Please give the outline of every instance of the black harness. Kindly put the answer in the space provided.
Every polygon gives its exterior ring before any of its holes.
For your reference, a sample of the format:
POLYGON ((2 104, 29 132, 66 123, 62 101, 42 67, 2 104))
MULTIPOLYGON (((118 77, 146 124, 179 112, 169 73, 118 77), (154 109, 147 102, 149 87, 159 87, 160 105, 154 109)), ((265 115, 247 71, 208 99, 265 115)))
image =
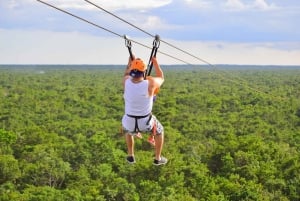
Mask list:
POLYGON ((140 130, 138 124, 138 119, 142 119, 148 117, 149 117, 148 122, 147 120, 147 125, 148 125, 152 118, 152 113, 150 113, 148 114, 143 116, 139 116, 131 115, 127 114, 127 116, 135 119, 135 126, 134 131, 135 133, 140 132, 140 130))

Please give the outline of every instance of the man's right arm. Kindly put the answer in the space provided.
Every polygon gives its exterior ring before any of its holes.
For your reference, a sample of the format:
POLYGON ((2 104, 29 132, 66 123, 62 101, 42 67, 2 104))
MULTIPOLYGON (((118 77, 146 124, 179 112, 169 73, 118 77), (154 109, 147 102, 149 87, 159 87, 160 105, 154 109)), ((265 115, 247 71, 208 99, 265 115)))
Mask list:
POLYGON ((161 85, 163 84, 164 80, 164 75, 162 70, 155 57, 152 58, 153 65, 155 69, 156 76, 155 77, 151 76, 150 75, 147 79, 149 80, 149 94, 151 95, 155 95, 158 91, 161 85))
POLYGON ((152 59, 153 65, 155 69, 156 77, 154 77, 154 79, 156 83, 157 84, 155 84, 158 89, 163 83, 164 81, 164 74, 159 64, 158 63, 156 58, 154 57, 152 57, 152 59))

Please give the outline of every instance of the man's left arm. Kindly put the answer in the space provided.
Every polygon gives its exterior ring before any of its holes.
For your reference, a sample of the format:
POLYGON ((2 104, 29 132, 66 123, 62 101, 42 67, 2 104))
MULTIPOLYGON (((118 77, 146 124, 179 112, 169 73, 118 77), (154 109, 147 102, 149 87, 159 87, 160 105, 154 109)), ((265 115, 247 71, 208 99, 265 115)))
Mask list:
POLYGON ((130 72, 130 68, 131 64, 132 61, 130 57, 129 58, 128 63, 125 69, 124 76, 129 76, 130 72))
POLYGON ((131 63, 132 61, 130 57, 129 58, 128 63, 125 69, 124 75, 123 78, 123 88, 125 84, 125 80, 129 78, 130 76, 130 69, 131 63))

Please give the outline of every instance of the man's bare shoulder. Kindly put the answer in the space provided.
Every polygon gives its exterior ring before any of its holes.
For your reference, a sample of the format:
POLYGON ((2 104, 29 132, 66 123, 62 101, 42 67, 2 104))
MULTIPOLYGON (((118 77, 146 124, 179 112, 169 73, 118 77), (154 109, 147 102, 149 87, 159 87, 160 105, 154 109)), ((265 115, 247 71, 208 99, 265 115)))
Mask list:
POLYGON ((148 75, 147 80, 149 80, 149 86, 154 88, 158 88, 163 84, 164 80, 164 79, 160 77, 155 77, 149 76, 148 75))

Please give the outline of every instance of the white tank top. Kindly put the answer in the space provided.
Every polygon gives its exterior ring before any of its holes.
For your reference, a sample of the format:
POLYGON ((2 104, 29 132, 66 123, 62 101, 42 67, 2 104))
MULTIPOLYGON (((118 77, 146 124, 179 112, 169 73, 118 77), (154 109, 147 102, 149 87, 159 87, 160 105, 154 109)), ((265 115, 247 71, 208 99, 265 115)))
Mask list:
POLYGON ((129 77, 125 82, 124 96, 125 104, 125 114, 137 116, 143 116, 148 114, 152 111, 153 101, 153 96, 149 96, 148 90, 148 86, 149 86, 148 80, 144 80, 138 83, 133 83, 131 79, 129 77))

